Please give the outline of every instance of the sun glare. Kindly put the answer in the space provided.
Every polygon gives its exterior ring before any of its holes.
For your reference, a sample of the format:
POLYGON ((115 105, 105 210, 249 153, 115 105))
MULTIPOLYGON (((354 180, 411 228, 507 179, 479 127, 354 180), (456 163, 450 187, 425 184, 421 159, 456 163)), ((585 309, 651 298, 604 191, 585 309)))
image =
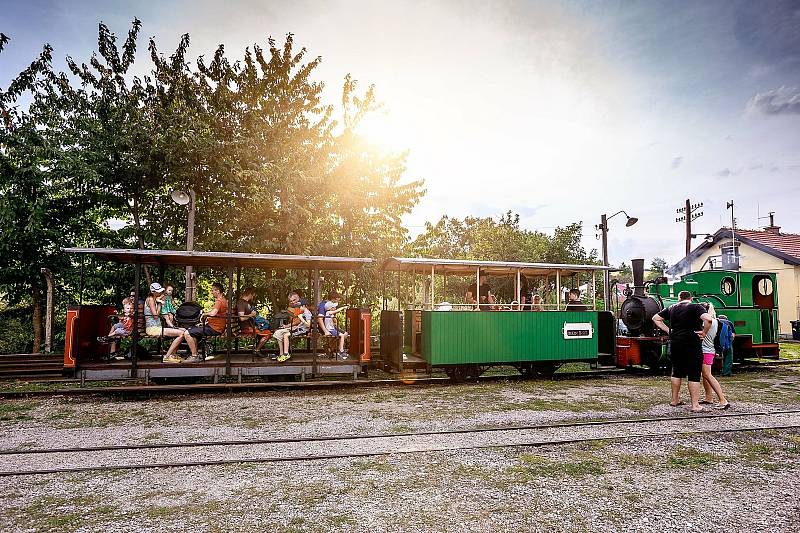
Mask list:
POLYGON ((375 113, 364 118, 362 122, 358 125, 357 132, 368 143, 375 146, 381 150, 396 152, 407 150, 410 146, 410 137, 407 133, 406 127, 402 124, 390 113, 375 113))

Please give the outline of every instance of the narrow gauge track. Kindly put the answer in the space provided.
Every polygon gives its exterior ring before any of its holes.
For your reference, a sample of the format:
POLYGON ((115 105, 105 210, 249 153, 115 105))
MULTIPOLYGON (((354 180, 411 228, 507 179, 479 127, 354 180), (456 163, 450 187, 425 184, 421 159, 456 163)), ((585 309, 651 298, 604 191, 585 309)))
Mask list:
MULTIPOLYGON (((626 435, 600 436, 505 443, 477 444, 458 446, 403 448, 387 450, 325 454, 278 456, 140 464, 122 464, 8 471, 0 471, 0 477, 124 470, 133 470, 238 464, 307 461, 343 458, 355 458, 454 450, 553 446, 595 441, 613 441, 664 436, 746 432, 780 429, 800 429, 800 424, 780 425, 764 425, 742 428, 700 429, 638 433, 626 435)), ((232 446, 318 442, 336 442, 357 440, 464 434, 472 434, 596 426, 633 425, 649 423, 704 419, 773 417, 800 413, 799 409, 724 414, 688 415, 673 417, 652 417, 594 420, 532 425, 394 433, 288 438, 166 443, 65 448, 48 448, 21 450, 1 450, 0 455, 24 455, 70 453, 84 453, 106 451, 232 446)))
MULTIPOLYGON (((388 386, 442 384, 453 383, 448 377, 409 377, 404 378, 343 380, 328 380, 293 382, 196 383, 191 384, 143 385, 126 385, 99 387, 77 387, 39 390, 12 390, 0 391, 0 398, 17 398, 43 396, 62 396, 127 395, 134 396, 143 395, 211 393, 225 392, 229 393, 277 390, 306 389, 304 390, 388 386)), ((606 376, 631 374, 624 369, 610 368, 596 370, 554 374, 550 376, 543 376, 538 379, 553 380, 568 380, 587 379, 606 376)), ((478 378, 478 382, 507 381, 516 381, 526 379, 519 375, 491 375, 478 378)))
MULTIPOLYGON (((296 382, 233 382, 155 385, 122 385, 98 387, 76 387, 35 390, 0 390, 0 399, 57 396, 104 396, 116 395, 139 396, 178 394, 229 393, 282 390, 303 390, 390 386, 444 384, 452 383, 448 377, 422 377, 410 376, 405 378, 345 380, 327 380, 296 382)), ((558 380, 570 380, 589 379, 610 376, 630 376, 657 375, 645 369, 636 368, 628 369, 614 367, 585 371, 557 373, 537 378, 524 378, 516 374, 480 376, 477 382, 508 381, 517 381, 527 379, 558 380)), ((738 368, 742 371, 759 371, 790 366, 800 366, 800 361, 781 360, 767 363, 749 363, 738 368)), ((34 377, 32 383, 48 383, 56 380, 39 380, 34 377)), ((78 380, 62 380, 69 382, 78 380)))
MULTIPOLYGON (((0 390, 0 399, 23 398, 38 396, 82 396, 123 395, 136 396, 178 394, 223 393, 302 389, 326 389, 407 385, 427 385, 441 383, 452 383, 449 377, 422 377, 410 376, 405 378, 345 380, 296 381, 292 382, 269 382, 257 381, 238 383, 201 383, 158 385, 117 385, 102 387, 76 387, 34 390, 0 390)), ((643 368, 618 368, 614 367, 574 372, 563 372, 532 379, 555 380, 586 379, 617 375, 630 376, 660 375, 643 368)), ((759 371, 791 366, 800 366, 800 360, 778 360, 766 362, 749 361, 738 368, 741 371, 759 371)), ((31 376, 24 381, 32 384, 63 383, 78 383, 77 379, 60 378, 40 376, 31 376)), ((503 381, 519 381, 527 378, 515 374, 482 376, 476 380, 480 382, 503 381)))

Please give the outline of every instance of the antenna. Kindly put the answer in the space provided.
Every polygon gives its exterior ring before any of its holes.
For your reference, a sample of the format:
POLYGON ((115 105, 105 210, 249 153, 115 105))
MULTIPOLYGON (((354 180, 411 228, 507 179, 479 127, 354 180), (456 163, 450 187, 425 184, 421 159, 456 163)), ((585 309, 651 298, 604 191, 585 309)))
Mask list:
POLYGON ((736 219, 734 215, 734 201, 732 200, 726 203, 726 209, 731 209, 731 230, 732 246, 732 250, 738 267, 738 262, 736 240, 735 232, 736 228, 736 219))

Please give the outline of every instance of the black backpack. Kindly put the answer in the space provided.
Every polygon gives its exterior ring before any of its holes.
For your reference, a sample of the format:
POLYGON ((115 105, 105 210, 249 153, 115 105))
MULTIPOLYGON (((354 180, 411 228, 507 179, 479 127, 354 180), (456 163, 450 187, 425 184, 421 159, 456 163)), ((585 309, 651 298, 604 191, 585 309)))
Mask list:
POLYGON ((203 308, 197 302, 185 302, 176 309, 175 318, 176 326, 187 328, 198 324, 203 308))

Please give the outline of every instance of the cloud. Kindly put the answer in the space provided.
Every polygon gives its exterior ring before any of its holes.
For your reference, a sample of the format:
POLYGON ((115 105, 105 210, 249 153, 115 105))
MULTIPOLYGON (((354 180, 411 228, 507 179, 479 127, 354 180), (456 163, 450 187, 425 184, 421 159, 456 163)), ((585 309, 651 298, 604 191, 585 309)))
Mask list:
POLYGON ((673 159, 670 165, 670 168, 674 170, 678 168, 682 164, 683 158, 682 156, 678 156, 674 158, 673 159))
POLYGON ((719 171, 714 174, 715 176, 722 177, 729 177, 734 176, 738 174, 738 171, 735 171, 728 168, 719 171))
POLYGON ((800 89, 793 87, 781 86, 780 88, 765 92, 759 93, 752 97, 747 106, 747 111, 769 115, 800 114, 800 89))
POLYGON ((549 207, 549 204, 538 204, 531 206, 519 206, 512 208, 512 211, 516 212, 524 217, 529 217, 537 214, 543 209, 549 207))

